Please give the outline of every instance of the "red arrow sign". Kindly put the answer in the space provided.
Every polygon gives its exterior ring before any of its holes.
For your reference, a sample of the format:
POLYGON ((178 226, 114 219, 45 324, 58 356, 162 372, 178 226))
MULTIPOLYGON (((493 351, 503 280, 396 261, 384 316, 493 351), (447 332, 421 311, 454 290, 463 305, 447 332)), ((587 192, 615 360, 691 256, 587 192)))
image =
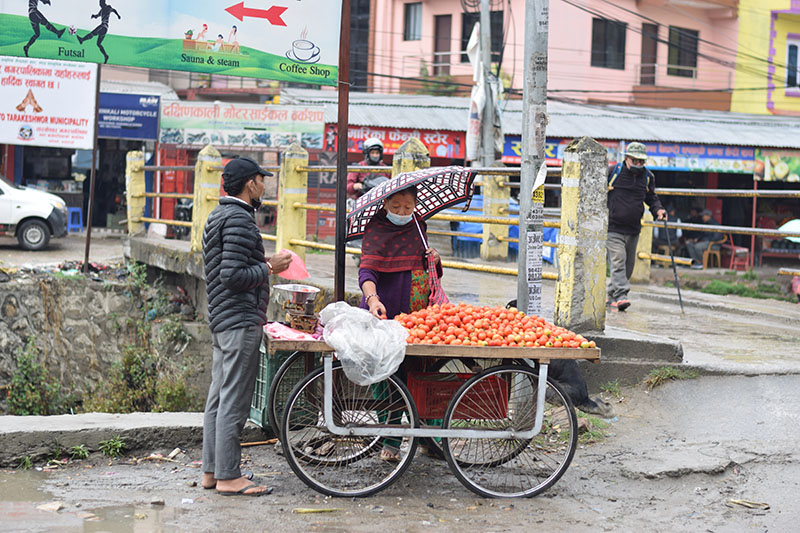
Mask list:
POLYGON ((225 9, 225 10, 242 22, 244 17, 263 18, 268 20, 272 25, 281 26, 286 26, 286 23, 281 19, 281 15, 288 9, 287 7, 273 6, 266 10, 247 8, 244 5, 244 1, 239 3, 225 9))

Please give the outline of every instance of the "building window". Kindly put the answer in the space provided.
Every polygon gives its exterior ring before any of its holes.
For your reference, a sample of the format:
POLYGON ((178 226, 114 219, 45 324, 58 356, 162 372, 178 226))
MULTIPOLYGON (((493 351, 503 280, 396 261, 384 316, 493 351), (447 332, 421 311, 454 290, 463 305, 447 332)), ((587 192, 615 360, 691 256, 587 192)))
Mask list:
POLYGON ((625 66, 625 50, 626 32, 627 24, 600 18, 593 18, 592 37, 591 66, 624 70, 625 66))
POLYGON ((422 10, 422 2, 417 2, 413 3, 407 3, 404 5, 405 9, 404 16, 404 40, 406 41, 421 40, 422 10))
POLYGON ((796 96, 800 96, 800 80, 798 80, 798 72, 800 68, 799 62, 800 48, 800 40, 794 39, 787 39, 786 70, 786 82, 785 86, 787 95, 796 96))
MULTIPOLYGON (((490 11, 490 19, 491 61, 496 63, 500 62, 503 45, 503 33, 504 29, 503 22, 503 11, 490 11)), ((462 51, 466 50, 474 26, 480 19, 480 13, 462 13, 462 26, 461 49, 462 51)), ((468 57, 465 53, 461 55, 461 63, 469 63, 468 57)))
POLYGON ((668 54, 668 62, 667 75, 696 78, 697 72, 698 38, 699 31, 670 26, 669 31, 668 54))

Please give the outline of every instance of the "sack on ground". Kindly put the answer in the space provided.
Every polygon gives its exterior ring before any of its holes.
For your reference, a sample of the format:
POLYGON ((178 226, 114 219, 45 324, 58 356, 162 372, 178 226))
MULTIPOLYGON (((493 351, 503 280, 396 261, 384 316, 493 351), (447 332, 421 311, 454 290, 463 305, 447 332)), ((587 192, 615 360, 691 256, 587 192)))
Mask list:
POLYGON ((386 379, 397 371, 405 356, 406 340, 408 334, 405 328, 394 320, 381 320, 371 315, 368 311, 350 306, 343 302, 328 304, 320 313, 320 320, 324 327, 323 340, 334 349, 348 379, 363 387, 386 379))

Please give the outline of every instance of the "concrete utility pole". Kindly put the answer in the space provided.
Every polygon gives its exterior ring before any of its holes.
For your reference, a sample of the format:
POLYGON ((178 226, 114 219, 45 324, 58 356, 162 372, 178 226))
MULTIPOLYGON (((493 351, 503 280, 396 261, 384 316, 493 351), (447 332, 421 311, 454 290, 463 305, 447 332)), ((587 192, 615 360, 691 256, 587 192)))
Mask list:
POLYGON ((547 120, 546 110, 549 16, 549 0, 526 0, 525 23, 522 146, 520 204, 517 302, 519 309, 529 314, 541 314, 542 274, 542 233, 544 189, 541 185, 534 190, 533 185, 540 168, 544 165, 545 131, 547 120))
POLYGON ((494 102, 492 98, 491 87, 489 79, 491 68, 491 31, 490 8, 490 0, 481 0, 480 21, 480 37, 481 57, 485 98, 481 126, 481 165, 485 167, 493 166, 495 157, 493 119, 493 110, 494 102))

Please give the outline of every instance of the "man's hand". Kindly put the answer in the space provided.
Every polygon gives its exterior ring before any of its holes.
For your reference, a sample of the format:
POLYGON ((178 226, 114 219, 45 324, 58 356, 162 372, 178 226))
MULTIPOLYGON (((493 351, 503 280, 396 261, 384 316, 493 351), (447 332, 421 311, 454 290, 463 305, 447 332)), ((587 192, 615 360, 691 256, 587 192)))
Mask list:
POLYGON ((663 209, 658 210, 657 213, 657 220, 667 220, 667 213, 666 209, 661 208, 663 209))
POLYGON ((271 271, 273 274, 277 274, 286 270, 289 266, 292 260, 292 256, 285 249, 279 253, 272 256, 268 260, 272 267, 271 271))

